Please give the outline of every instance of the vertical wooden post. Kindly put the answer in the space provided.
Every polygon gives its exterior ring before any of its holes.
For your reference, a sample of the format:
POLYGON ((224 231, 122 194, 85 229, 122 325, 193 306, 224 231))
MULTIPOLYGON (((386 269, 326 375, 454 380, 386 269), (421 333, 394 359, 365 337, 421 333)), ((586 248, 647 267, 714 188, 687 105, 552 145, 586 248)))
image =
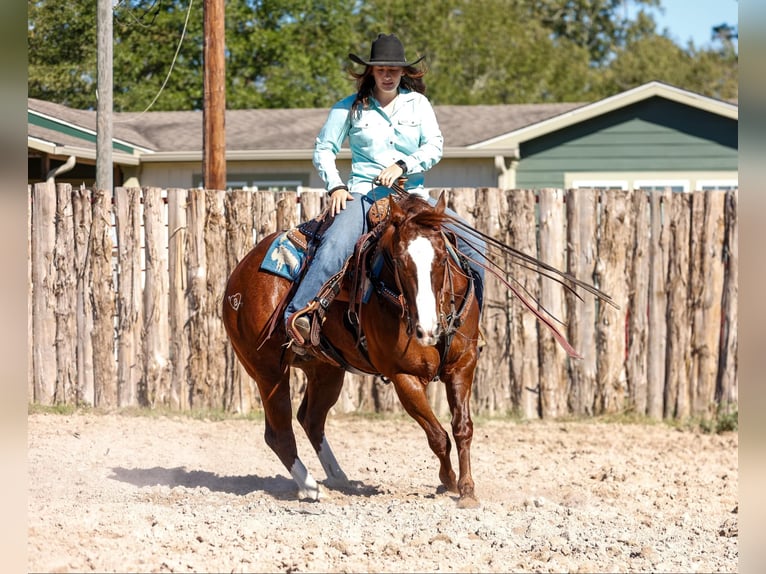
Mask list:
MULTIPOLYGON (((567 293, 568 321, 568 337, 571 344, 581 355, 583 359, 569 362, 570 385, 568 399, 571 412, 576 415, 592 415, 594 411, 594 402, 596 378, 596 344, 595 340, 596 310, 595 298, 587 294, 580 300, 573 294, 567 293)), ((592 189, 573 189, 568 192, 566 200, 567 216, 568 272, 579 279, 592 282, 594 277, 596 260, 595 246, 596 236, 597 199, 596 192, 592 189)))
POLYGON ((204 125, 203 142, 204 151, 203 164, 203 179, 205 189, 222 190, 226 189, 225 126, 226 87, 225 82, 225 0, 204 0, 204 4, 203 81, 204 98, 203 109, 203 121, 204 125))
MULTIPOLYGON (((540 336, 540 376, 541 410, 543 418, 554 418, 567 413, 567 394, 566 353, 547 329, 542 329, 540 336)), ((565 242, 563 189, 542 189, 539 193, 540 222, 539 253, 540 260, 558 269, 565 269, 565 242)), ((564 321, 565 314, 563 289, 557 283, 541 277, 541 288, 540 303, 543 311, 559 321, 564 321)))
POLYGON ((117 291, 117 366, 118 406, 134 406, 138 404, 138 388, 143 376, 142 329, 143 324, 142 295, 141 234, 141 189, 118 187, 115 190, 115 215, 117 231, 118 265, 119 269, 117 291))
POLYGON ((188 342, 188 332, 186 326, 188 315, 185 303, 185 295, 187 282, 186 269, 186 243, 187 239, 186 210, 187 191, 183 189, 167 189, 168 213, 168 268, 169 282, 168 286, 169 296, 168 310, 170 319, 169 325, 170 339, 169 356, 171 363, 171 374, 170 403, 173 408, 184 410, 189 408, 189 389, 187 380, 188 342))
POLYGON ((722 307, 723 322, 716 394, 716 401, 721 413, 728 414, 737 408, 738 387, 737 376, 737 356, 738 342, 737 335, 738 313, 738 226, 737 205, 738 193, 736 189, 726 193, 725 214, 726 227, 724 236, 725 250, 725 274, 722 307))
POLYGON ((76 316, 73 312, 76 308, 76 280, 73 241, 74 237, 72 195, 71 184, 56 184, 56 200, 57 206, 55 222, 56 234, 54 253, 54 266, 56 270, 55 288, 56 326, 55 346, 57 363, 54 402, 58 404, 77 404, 76 316))
POLYGON ((667 326, 666 322, 667 300, 667 292, 666 283, 669 261, 668 247, 670 234, 671 204, 671 190, 650 192, 651 222, 651 240, 649 248, 649 305, 647 359, 647 416, 656 419, 662 419, 664 411, 664 393, 666 377, 667 326))
POLYGON ((205 384, 208 391, 209 407, 230 410, 232 406, 232 397, 225 394, 226 350, 228 345, 222 319, 222 305, 227 273, 226 242, 226 228, 224 198, 226 190, 206 190, 205 246, 207 263, 206 282, 207 299, 204 309, 204 331, 206 339, 207 369, 205 384))
POLYGON ((198 189, 191 189, 188 193, 187 210, 186 214, 188 230, 187 253, 187 285, 186 298, 188 318, 187 324, 189 347, 187 370, 190 407, 198 409, 207 405, 208 395, 204 383, 207 377, 207 362, 206 343, 204 331, 204 315, 207 303, 207 284, 206 280, 207 264, 204 240, 204 224, 206 216, 205 191, 198 189))
POLYGON ((596 268, 597 286, 613 297, 620 310, 605 304, 599 304, 597 316, 597 393, 596 398, 597 414, 619 412, 623 410, 627 396, 627 386, 625 362, 626 354, 626 316, 629 310, 628 301, 628 277, 631 264, 633 235, 630 231, 632 225, 628 208, 631 202, 632 193, 621 190, 606 190, 601 195, 601 233, 598 243, 598 263, 596 268))
POLYGON ((111 194, 113 187, 112 136, 113 130, 113 69, 113 23, 112 0, 98 0, 97 9, 97 132, 96 169, 96 189, 108 190, 111 194))
POLYGON ((56 329, 54 288, 56 276, 54 264, 56 197, 54 184, 39 183, 34 185, 33 194, 32 221, 33 226, 31 251, 32 257, 33 311, 34 354, 33 359, 33 379, 34 401, 39 404, 49 405, 53 402, 56 376, 56 354, 55 343, 56 329))
MULTIPOLYGON (((511 410, 512 387, 510 357, 508 352, 509 336, 509 319, 508 315, 509 291, 495 276, 487 271, 484 282, 484 305, 481 324, 482 333, 486 343, 482 353, 492 357, 491 361, 477 363, 475 379, 482 382, 480 390, 485 389, 486 396, 483 400, 487 414, 508 414, 511 410)), ((500 190, 482 188, 475 191, 476 220, 475 228, 502 242, 507 243, 507 223, 509 216, 507 195, 500 190)), ((502 267, 504 262, 498 255, 492 258, 502 267)), ((485 262, 479 259, 480 264, 485 262)))
MULTIPOLYGON (((509 324, 509 351, 511 358, 511 376, 512 404, 524 418, 533 419, 540 417, 540 386, 539 335, 537 318, 509 294, 508 320, 509 324)), ((510 215, 508 222, 508 241, 510 245, 522 251, 533 255, 537 253, 536 212, 536 193, 531 190, 510 190, 508 194, 508 208, 510 215)), ((523 293, 527 293, 530 300, 538 300, 540 291, 539 276, 533 271, 517 267, 513 268, 511 280, 518 284, 523 293)))
POLYGON ((642 415, 647 413, 647 383, 648 310, 649 284, 649 207, 647 193, 641 190, 635 190, 633 196, 632 215, 631 219, 634 231, 630 239, 633 245, 633 262, 630 271, 629 307, 630 307, 627 368, 629 397, 635 412, 642 415))
POLYGON ((112 189, 99 189, 94 192, 92 211, 92 225, 89 245, 90 271, 89 280, 92 290, 93 329, 92 333, 95 407, 111 407, 117 405, 116 367, 114 353, 114 299, 112 253, 113 244, 112 237, 112 189))
MULTIPOLYGON (((237 265, 253 247, 253 224, 252 205, 253 193, 249 191, 236 190, 227 193, 225 198, 226 250, 227 255, 226 276, 230 276, 237 265)), ((234 412, 245 414, 250 412, 258 403, 258 393, 253 381, 237 358, 232 346, 226 342, 226 379, 225 396, 228 403, 228 408, 234 412)), ((222 305, 231 305, 231 301, 223 300, 222 305)))
POLYGON ((671 195, 668 279, 667 338, 667 376, 665 390, 665 417, 687 418, 690 412, 689 379, 691 361, 690 350, 690 334, 691 330, 688 305, 689 291, 689 273, 691 198, 690 194, 675 193, 671 195))
POLYGON ((77 297, 76 301, 77 321, 77 361, 78 383, 78 402, 93 406, 95 402, 95 391, 92 336, 93 330, 93 315, 91 294, 89 244, 92 225, 92 207, 91 203, 92 193, 83 186, 73 192, 75 270, 77 281, 77 297))
POLYGON ((143 337, 144 374, 141 397, 142 402, 149 406, 170 405, 170 371, 168 325, 168 315, 167 230, 165 226, 164 205, 161 188, 145 188, 143 192, 144 203, 145 261, 145 283, 143 297, 144 322, 143 337))
POLYGON ((725 192, 717 191, 693 192, 693 202, 701 205, 701 210, 694 209, 696 216, 692 226, 692 249, 691 258, 692 276, 690 282, 690 309, 692 325, 691 341, 692 361, 690 373, 691 411, 693 415, 708 418, 715 413, 714 404, 721 330, 721 307, 724 271, 723 262, 724 206, 725 192))

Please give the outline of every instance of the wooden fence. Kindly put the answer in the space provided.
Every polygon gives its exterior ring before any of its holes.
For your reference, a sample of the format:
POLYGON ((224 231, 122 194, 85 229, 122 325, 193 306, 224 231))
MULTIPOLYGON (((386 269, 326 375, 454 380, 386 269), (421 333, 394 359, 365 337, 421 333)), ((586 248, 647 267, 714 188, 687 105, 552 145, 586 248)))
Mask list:
MULTIPOLYGON (((471 408, 478 414, 518 414, 526 418, 634 412, 657 418, 707 417, 722 409, 737 409, 737 193, 720 191, 685 193, 545 189, 540 190, 446 189, 449 204, 477 229, 598 286, 614 298, 621 310, 566 294, 559 285, 528 270, 514 268, 511 279, 552 314, 565 320, 567 337, 584 358, 571 361, 546 330, 497 279, 488 276, 482 328, 486 340, 476 372, 471 408)), ((230 271, 259 238, 319 214, 325 197, 319 191, 271 192, 117 188, 114 193, 38 183, 29 189, 29 401, 42 404, 89 404, 103 407, 158 406, 181 410, 209 408, 243 413, 261 407, 256 386, 237 362, 225 335, 220 315, 223 290, 230 271)), ((394 389, 376 377, 348 375, 337 411, 399 411, 394 389)), ((442 384, 429 384, 429 398, 439 415, 448 412, 442 384)), ((304 382, 301 372, 293 370, 293 399, 299 400, 304 382)))

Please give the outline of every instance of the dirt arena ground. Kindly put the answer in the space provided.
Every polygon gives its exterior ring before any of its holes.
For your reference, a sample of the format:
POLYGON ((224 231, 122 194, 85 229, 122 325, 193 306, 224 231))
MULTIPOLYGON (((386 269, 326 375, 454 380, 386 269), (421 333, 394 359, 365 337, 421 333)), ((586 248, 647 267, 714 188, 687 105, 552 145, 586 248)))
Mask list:
MULTIPOLYGON (((437 463, 419 427, 410 418, 334 417, 329 421, 328 438, 342 467, 355 485, 355 491, 324 490, 321 503, 297 502, 293 481, 264 442, 262 420, 207 421, 183 417, 37 413, 28 415, 28 571, 33 572, 641 572, 738 572, 738 433, 708 434, 663 425, 574 422, 479 421, 476 425, 471 459, 481 508, 458 510, 454 495, 438 491, 437 463)), ((318 461, 303 435, 299 435, 299 449, 306 465, 318 480, 325 478, 318 461)))

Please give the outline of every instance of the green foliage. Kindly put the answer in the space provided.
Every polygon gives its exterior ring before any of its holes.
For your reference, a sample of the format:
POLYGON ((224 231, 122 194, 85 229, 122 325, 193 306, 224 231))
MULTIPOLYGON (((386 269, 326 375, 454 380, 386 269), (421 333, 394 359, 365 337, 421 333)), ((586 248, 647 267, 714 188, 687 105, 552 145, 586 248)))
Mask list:
MULTIPOLYGON (((680 47, 656 31, 656 24, 644 9, 661 6, 661 0, 628 0, 640 11, 628 21, 623 0, 365 0, 230 0, 226 2, 226 96, 228 109, 326 107, 355 89, 347 72, 350 66, 349 51, 367 56, 371 40, 379 33, 396 33, 405 44, 408 58, 426 55, 428 96, 437 104, 482 104, 593 101, 654 79, 721 99, 738 98, 738 57, 733 44, 737 29, 725 24, 710 31, 714 48, 680 47)), ((199 110, 203 108, 203 0, 122 0, 114 6, 114 108, 118 111, 199 110)), ((28 5, 29 96, 92 110, 96 104, 96 3, 91 0, 31 0, 28 5)))

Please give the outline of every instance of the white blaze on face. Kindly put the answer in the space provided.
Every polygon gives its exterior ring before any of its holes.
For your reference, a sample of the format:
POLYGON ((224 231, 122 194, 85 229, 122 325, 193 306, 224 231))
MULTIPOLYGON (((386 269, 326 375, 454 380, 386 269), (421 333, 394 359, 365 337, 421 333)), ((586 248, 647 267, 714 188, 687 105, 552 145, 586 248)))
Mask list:
POLYGON ((407 251, 415 264, 417 276, 417 288, 416 305, 421 326, 428 338, 432 338, 436 332, 438 325, 435 296, 432 289, 431 275, 432 265, 435 255, 433 247, 430 241, 423 237, 417 237, 407 246, 407 251))

